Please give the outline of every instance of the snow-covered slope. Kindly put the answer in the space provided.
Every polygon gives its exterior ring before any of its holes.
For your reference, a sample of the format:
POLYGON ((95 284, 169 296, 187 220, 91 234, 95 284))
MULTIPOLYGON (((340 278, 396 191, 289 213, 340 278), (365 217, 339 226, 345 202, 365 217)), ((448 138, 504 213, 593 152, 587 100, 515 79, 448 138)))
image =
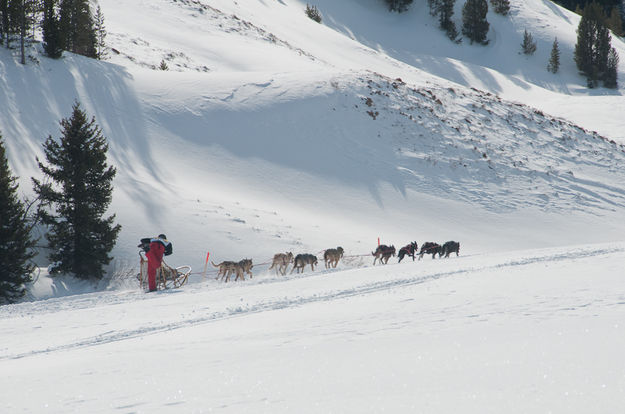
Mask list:
MULTIPOLYGON (((381 0, 320 0, 314 3, 323 15, 323 26, 304 17, 305 2, 295 0, 238 2, 219 0, 209 2, 158 0, 147 10, 138 2, 136 12, 151 18, 144 19, 146 26, 138 33, 128 30, 136 24, 127 17, 130 6, 119 0, 108 0, 104 3, 115 21, 109 23, 113 45, 120 50, 120 55, 112 55, 112 61, 154 67, 163 59, 170 62, 173 70, 228 71, 282 71, 287 64, 291 72, 303 67, 361 68, 378 70, 391 77, 399 76, 409 82, 420 82, 431 75, 492 93, 511 100, 517 100, 557 116, 565 117, 588 129, 597 131, 621 142, 625 141, 618 114, 623 112, 622 90, 587 89, 585 79, 578 74, 573 58, 579 16, 547 0, 511 1, 510 15, 503 17, 489 11, 487 18, 490 24, 487 47, 469 44, 466 40, 459 44, 450 42, 430 15, 426 0, 415 0, 408 11, 400 14, 387 12, 381 0), (561 54, 561 69, 555 76, 546 70, 553 42, 557 37, 561 54), (526 29, 537 43, 537 52, 531 56, 522 55, 520 46, 526 29), (152 34, 154 19, 172 31, 152 34), (193 35, 180 29, 182 25, 193 29, 193 35)), ((457 1, 453 19, 460 30, 463 1, 457 1)), ((621 56, 625 56, 625 42, 614 36, 611 43, 621 56)), ((620 62, 619 79, 625 75, 625 62, 620 62)))
MULTIPOLYGON (((108 0, 101 2, 107 21, 112 64, 69 55, 57 62, 37 55, 38 62, 21 67, 8 50, 1 50, 2 82, 0 127, 6 139, 12 167, 22 179, 23 192, 30 190, 29 176, 38 176, 34 155, 41 156, 40 144, 49 133, 58 137, 58 120, 67 115, 74 99, 98 120, 110 142, 111 163, 118 168, 112 209, 124 228, 115 252, 117 269, 135 265, 137 238, 164 231, 176 244, 176 260, 200 268, 208 250, 219 259, 243 255, 265 262, 276 251, 305 249, 315 251, 339 244, 353 252, 368 252, 377 239, 397 244, 413 240, 471 240, 466 250, 524 248, 621 239, 623 206, 622 147, 612 142, 623 129, 614 127, 606 139, 573 126, 577 119, 556 118, 537 109, 555 94, 564 94, 561 85, 583 80, 564 63, 560 78, 543 71, 539 56, 521 57, 515 47, 501 48, 538 12, 547 10, 564 51, 573 40, 559 35, 575 18, 538 0, 532 9, 515 5, 508 21, 492 15, 491 46, 454 45, 432 24, 424 2, 416 2, 408 14, 389 14, 375 1, 319 2, 326 25, 313 22, 303 14, 304 3, 296 1, 211 2, 158 0, 149 3, 108 0), (471 90, 442 78, 472 85, 448 74, 449 58, 474 69, 480 61, 483 73, 495 71, 507 82, 489 88, 505 96, 519 90, 517 79, 524 78, 521 88, 532 92, 531 106, 508 102, 491 93, 471 90), (440 71, 414 63, 434 45, 439 52, 428 57, 439 62, 440 71), (153 70, 163 58, 170 65, 170 71, 153 70), (411 37, 428 38, 428 42, 408 42, 411 37), (511 73, 521 62, 522 73, 511 73)), ((543 30, 541 20, 532 32, 543 30)))

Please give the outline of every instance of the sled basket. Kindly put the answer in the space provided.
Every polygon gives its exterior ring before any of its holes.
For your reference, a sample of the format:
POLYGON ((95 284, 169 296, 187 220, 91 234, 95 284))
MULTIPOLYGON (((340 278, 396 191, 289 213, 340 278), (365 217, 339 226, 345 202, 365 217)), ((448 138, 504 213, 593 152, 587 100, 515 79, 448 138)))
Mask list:
MULTIPOLYGON (((191 266, 186 265, 173 268, 163 261, 160 268, 157 269, 156 274, 157 289, 162 289, 177 288, 182 286, 186 283, 191 272, 191 266)), ((140 272, 138 276, 139 282, 142 289, 146 290, 148 286, 148 266, 147 259, 141 251, 139 252, 140 260, 140 272)))

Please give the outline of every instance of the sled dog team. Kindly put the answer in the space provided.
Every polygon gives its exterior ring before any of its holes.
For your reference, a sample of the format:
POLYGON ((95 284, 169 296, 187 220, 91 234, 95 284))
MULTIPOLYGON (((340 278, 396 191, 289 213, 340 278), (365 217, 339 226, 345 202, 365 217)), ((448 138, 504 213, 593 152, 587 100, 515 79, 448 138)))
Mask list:
MULTIPOLYGON (((431 254, 433 259, 437 255, 448 258, 450 254, 455 252, 458 257, 461 243, 453 241, 449 241, 441 245, 434 242, 425 242, 419 251, 417 243, 413 242, 401 248, 397 254, 400 263, 405 256, 411 256, 414 262, 416 254, 420 259, 427 254, 431 254)), ((294 256, 292 252, 274 254, 270 270, 275 268, 276 274, 286 275, 289 265, 293 264, 290 274, 295 271, 303 273, 305 267, 309 264, 313 272, 319 261, 315 255, 306 253, 294 256)), ((251 259, 244 259, 238 262, 232 261, 224 261, 218 264, 211 261, 212 265, 219 269, 216 279, 220 279, 228 282, 231 276, 235 275, 235 281, 239 279, 245 280, 244 274, 248 274, 252 278, 252 271, 253 265, 251 259)), ((325 250, 324 255, 325 269, 335 268, 344 254, 344 250, 341 246, 325 250)), ((387 264, 390 257, 396 255, 396 250, 394 246, 379 245, 373 253, 374 259, 373 266, 377 262, 387 264)))
MULTIPOLYGON (((413 242, 401 248, 397 254, 400 263, 405 256, 411 256, 414 262, 416 254, 418 255, 420 261, 425 254, 431 254, 433 259, 434 259, 437 253, 441 257, 448 258, 450 254, 455 252, 458 257, 461 243, 454 241, 449 241, 441 245, 434 242, 426 242, 421 246, 421 250, 417 253, 418 249, 418 244, 413 242)), ((394 246, 381 245, 371 254, 375 257, 373 262, 374 266, 377 260, 380 263, 386 264, 391 256, 396 256, 396 250, 394 246)))

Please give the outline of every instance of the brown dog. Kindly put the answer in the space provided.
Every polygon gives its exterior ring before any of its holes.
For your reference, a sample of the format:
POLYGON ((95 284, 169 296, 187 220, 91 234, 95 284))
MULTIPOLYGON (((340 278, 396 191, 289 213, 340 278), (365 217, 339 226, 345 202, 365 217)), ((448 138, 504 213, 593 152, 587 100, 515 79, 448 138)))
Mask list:
POLYGON ((395 257, 396 251, 394 246, 379 245, 373 253, 372 251, 372 255, 375 256, 374 260, 373 265, 375 265, 377 259, 381 263, 386 264, 391 256, 395 257))
POLYGON ((214 267, 219 268, 219 270, 216 279, 223 278, 227 274, 229 275, 234 269, 235 264, 236 266, 236 262, 232 261, 224 261, 219 264, 215 264, 215 263, 211 261, 211 263, 214 267))
POLYGON ((253 275, 251 269, 253 268, 253 264, 251 259, 244 259, 238 262, 230 261, 225 261, 219 264, 215 264, 211 261, 214 267, 219 267, 219 271, 216 278, 228 282, 232 274, 236 275, 234 280, 237 281, 238 279, 245 280, 244 274, 247 273, 252 279, 253 275))
POLYGON ((251 269, 253 268, 253 264, 251 259, 244 259, 238 262, 238 263, 241 267, 243 272, 248 274, 252 279, 253 275, 251 269))
POLYGON ((294 259, 292 252, 285 253, 278 253, 274 255, 272 264, 269 270, 276 268, 276 274, 280 274, 285 275, 287 270, 290 263, 293 263, 294 259))
POLYGON ((324 253, 324 258, 326 270, 331 267, 335 269, 344 252, 343 248, 339 246, 335 249, 327 249, 324 253))

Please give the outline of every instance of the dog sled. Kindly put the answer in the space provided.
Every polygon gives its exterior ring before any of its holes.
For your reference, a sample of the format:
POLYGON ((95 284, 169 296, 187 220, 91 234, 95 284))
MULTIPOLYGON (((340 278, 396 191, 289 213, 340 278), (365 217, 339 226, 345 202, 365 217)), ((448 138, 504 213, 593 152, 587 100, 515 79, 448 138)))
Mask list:
MULTIPOLYGON (((180 287, 187 283, 189 275, 191 274, 191 266, 185 265, 174 268, 162 261, 161 267, 156 270, 156 277, 157 289, 167 289, 180 287)), ((148 262, 143 251, 139 251, 140 263, 140 271, 138 277, 141 289, 147 290, 148 286, 148 262)))

